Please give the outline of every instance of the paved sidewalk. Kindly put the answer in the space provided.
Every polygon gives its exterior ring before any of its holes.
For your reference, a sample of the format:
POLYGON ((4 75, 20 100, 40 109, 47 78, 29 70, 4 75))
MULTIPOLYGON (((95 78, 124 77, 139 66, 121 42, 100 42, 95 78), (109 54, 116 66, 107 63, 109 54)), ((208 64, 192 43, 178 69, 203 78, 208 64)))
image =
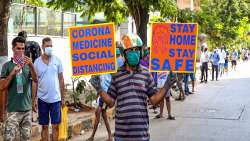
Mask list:
MULTIPOLYGON (((196 87, 196 94, 188 96, 186 100, 182 102, 172 100, 173 113, 176 117, 176 121, 170 121, 165 118, 159 119, 152 119, 155 115, 152 110, 149 111, 150 117, 150 132, 152 141, 236 141, 248 141, 250 137, 250 91, 249 92, 250 84, 250 62, 246 63, 239 63, 236 71, 229 71, 228 76, 224 76, 217 81, 211 81, 209 80, 207 84, 202 84, 198 83, 196 87)), ((107 139, 107 133, 104 125, 101 125, 97 131, 96 137, 95 141, 103 141, 107 139)), ((78 137, 71 140, 73 141, 84 141, 89 137, 91 132, 86 132, 78 137)), ((111 126, 114 130, 114 121, 111 121, 111 126)), ((165 106, 164 111, 165 116, 167 111, 165 106)))

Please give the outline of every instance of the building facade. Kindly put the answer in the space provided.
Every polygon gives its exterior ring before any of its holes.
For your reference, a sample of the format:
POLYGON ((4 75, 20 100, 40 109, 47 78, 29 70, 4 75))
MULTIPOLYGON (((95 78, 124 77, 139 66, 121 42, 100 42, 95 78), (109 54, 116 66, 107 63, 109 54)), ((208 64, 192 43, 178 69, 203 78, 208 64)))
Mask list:
POLYGON ((186 9, 195 10, 199 10, 200 8, 200 0, 177 0, 177 5, 179 9, 186 9))

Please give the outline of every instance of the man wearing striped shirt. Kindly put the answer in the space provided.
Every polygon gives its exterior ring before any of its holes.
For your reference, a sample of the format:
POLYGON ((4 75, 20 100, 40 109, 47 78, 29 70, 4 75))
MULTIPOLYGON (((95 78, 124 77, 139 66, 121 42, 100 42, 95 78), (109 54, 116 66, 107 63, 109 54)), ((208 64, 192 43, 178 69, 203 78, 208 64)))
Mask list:
POLYGON ((177 80, 168 78, 164 85, 164 87, 158 91, 152 76, 148 70, 141 68, 139 64, 140 56, 140 51, 143 44, 139 36, 135 35, 126 35, 122 37, 123 45, 123 51, 125 58, 125 64, 122 69, 112 76, 112 81, 107 93, 102 90, 99 83, 91 83, 96 89, 107 105, 111 107, 115 105, 116 101, 115 127, 115 133, 114 135, 115 141, 150 141, 149 128, 149 120, 147 108, 147 99, 149 98, 150 102, 154 105, 158 104, 164 97, 166 92, 177 80))

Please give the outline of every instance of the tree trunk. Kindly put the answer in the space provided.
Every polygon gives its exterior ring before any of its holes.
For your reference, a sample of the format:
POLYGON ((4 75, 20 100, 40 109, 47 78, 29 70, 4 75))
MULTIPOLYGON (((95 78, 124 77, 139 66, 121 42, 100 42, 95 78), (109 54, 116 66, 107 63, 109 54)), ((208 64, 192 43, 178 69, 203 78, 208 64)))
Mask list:
POLYGON ((0 57, 3 56, 8 56, 8 24, 10 8, 10 0, 0 0, 0 57))
POLYGON ((147 26, 149 19, 149 10, 146 9, 138 5, 139 6, 135 6, 133 10, 132 15, 135 21, 137 32, 137 33, 141 38, 143 42, 144 45, 147 45, 147 26))

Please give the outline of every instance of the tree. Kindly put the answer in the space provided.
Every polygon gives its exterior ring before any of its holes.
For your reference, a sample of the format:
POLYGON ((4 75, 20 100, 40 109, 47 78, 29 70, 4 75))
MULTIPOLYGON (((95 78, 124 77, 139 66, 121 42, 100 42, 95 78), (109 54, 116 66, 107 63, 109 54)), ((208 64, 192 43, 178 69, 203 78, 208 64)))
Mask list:
POLYGON ((0 0, 0 57, 3 56, 8 56, 8 47, 7 36, 8 22, 9 16, 10 0, 0 0))
POLYGON ((214 47, 224 44, 231 47, 237 44, 238 43, 237 41, 243 37, 239 33, 240 30, 242 34, 247 32, 246 31, 242 32, 242 30, 246 30, 246 28, 241 27, 246 25, 244 23, 246 16, 249 20, 250 12, 249 5, 246 0, 204 0, 202 1, 201 2, 201 10, 196 13, 196 17, 197 21, 202 28, 204 33, 208 34, 209 35, 209 39, 214 47))
MULTIPOLYGON (((8 24, 10 12, 11 0, 0 0, 0 57, 3 56, 8 56, 8 24)), ((25 0, 25 3, 28 4, 36 6, 44 6, 44 4, 42 0, 25 0)))
POLYGON ((109 21, 114 22, 118 24, 122 22, 125 17, 126 19, 128 15, 130 15, 134 18, 138 35, 141 37, 145 45, 147 42, 147 25, 149 21, 149 12, 152 11, 160 11, 162 16, 165 17, 173 17, 176 15, 177 11, 175 0, 122 0, 124 1, 118 0, 83 0, 85 1, 75 0, 68 1, 62 0, 52 0, 47 4, 50 6, 56 9, 62 9, 63 11, 68 10, 72 10, 72 6, 74 11, 78 12, 82 12, 82 16, 88 16, 90 20, 97 12, 104 12, 107 21, 109 21))

